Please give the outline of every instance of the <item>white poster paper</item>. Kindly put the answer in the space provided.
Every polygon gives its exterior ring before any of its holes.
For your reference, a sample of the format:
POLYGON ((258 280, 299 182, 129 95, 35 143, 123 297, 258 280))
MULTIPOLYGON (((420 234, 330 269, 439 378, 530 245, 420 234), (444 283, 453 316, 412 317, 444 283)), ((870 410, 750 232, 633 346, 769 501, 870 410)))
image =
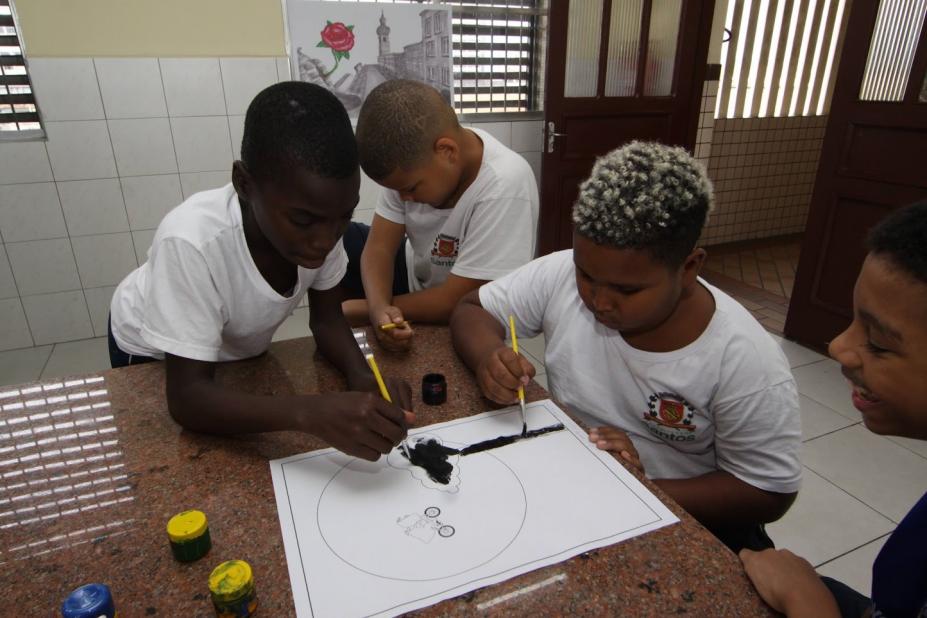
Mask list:
POLYGON ((499 446, 485 442, 522 433, 521 416, 518 406, 412 430, 408 442, 416 453, 419 445, 441 446, 448 452, 446 477, 411 464, 398 449, 372 464, 329 448, 270 462, 297 616, 304 617, 392 616, 420 608, 679 521, 659 500, 608 454, 592 446, 585 432, 549 399, 528 404, 528 430, 547 432, 499 446))

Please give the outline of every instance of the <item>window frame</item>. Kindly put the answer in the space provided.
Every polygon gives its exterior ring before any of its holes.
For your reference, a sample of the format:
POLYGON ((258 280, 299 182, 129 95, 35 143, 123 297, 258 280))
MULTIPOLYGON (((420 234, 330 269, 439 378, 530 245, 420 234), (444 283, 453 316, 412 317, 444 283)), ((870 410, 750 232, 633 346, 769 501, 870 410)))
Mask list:
POLYGON ((0 56, 0 106, 9 105, 11 112, 0 112, 0 124, 21 123, 38 124, 38 128, 4 130, 0 129, 0 142, 41 141, 47 140, 44 121, 38 104, 32 79, 29 71, 26 50, 21 35, 21 31, 13 0, 0 0, 0 6, 9 7, 9 15, 0 14, 0 26, 11 31, 7 34, 0 34, 0 47, 18 47, 19 54, 4 54, 0 56), (28 93, 10 93, 10 87, 28 88, 28 93), (7 73, 7 67, 21 67, 23 72, 7 73), (15 111, 15 106, 25 106, 33 108, 26 111, 15 111))

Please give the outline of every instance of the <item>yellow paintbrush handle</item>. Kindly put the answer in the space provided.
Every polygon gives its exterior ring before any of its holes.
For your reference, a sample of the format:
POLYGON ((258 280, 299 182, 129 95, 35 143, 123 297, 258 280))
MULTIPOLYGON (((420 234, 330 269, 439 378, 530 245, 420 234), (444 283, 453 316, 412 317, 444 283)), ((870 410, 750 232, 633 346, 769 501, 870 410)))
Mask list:
POLYGON ((381 396, 388 402, 393 403, 384 381, 373 356, 374 355, 367 355, 366 359, 374 375, 376 381, 380 390, 381 396))
MULTIPOLYGON (((511 335, 513 351, 517 354, 519 353, 518 346, 515 324, 514 316, 510 314, 509 319, 509 323, 511 335)), ((520 402, 524 402, 525 397, 524 392, 524 387, 520 386, 518 389, 518 394, 520 402)))

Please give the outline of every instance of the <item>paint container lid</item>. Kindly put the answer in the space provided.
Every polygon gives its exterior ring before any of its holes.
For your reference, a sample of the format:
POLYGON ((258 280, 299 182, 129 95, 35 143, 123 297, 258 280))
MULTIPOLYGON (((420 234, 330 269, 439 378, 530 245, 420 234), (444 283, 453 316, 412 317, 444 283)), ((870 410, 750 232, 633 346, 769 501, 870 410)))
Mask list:
POLYGON ((66 598, 61 607, 62 618, 113 618, 115 614, 114 604, 110 590, 105 584, 92 583, 77 588, 66 598))
POLYGON ((198 510, 189 510, 177 514, 171 518, 167 524, 167 532, 172 542, 179 543, 189 542, 201 536, 207 532, 208 525, 206 517, 204 513, 198 510))
POLYGON ((237 600, 251 594, 254 588, 251 566, 246 562, 241 560, 231 560, 220 564, 214 569, 209 578, 209 587, 213 600, 219 603, 226 603, 237 600))

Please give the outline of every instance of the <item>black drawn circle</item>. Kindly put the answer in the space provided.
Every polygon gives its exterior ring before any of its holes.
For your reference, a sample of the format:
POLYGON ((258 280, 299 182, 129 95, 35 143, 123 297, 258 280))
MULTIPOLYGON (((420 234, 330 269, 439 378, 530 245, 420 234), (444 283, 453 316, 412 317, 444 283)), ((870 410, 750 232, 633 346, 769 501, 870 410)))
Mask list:
MULTIPOLYGON (((527 515, 527 494, 521 480, 512 468, 503 461, 491 453, 484 452, 479 455, 490 457, 503 466, 508 469, 521 491, 523 509, 518 527, 508 542, 496 552, 484 561, 456 572, 434 577, 411 578, 407 577, 394 577, 364 569, 344 558, 331 544, 319 522, 319 513, 326 492, 338 476, 343 472, 353 463, 357 462, 366 463, 356 458, 352 459, 342 466, 328 481, 320 494, 316 507, 316 521, 319 526, 320 537, 331 552, 346 564, 366 574, 384 579, 398 581, 436 581, 460 575, 479 568, 492 561, 506 551, 519 536, 523 528, 527 515)), ((439 531, 439 535, 445 538, 452 536, 457 531, 451 526, 442 526, 446 528, 450 528, 452 532, 446 536, 439 531)), ((446 443, 457 446, 455 443, 446 443)))
POLYGON ((438 530, 438 534, 442 537, 447 538, 453 536, 455 532, 455 527, 448 525, 442 525, 438 530))
POLYGON ((432 518, 436 518, 440 515, 441 511, 439 507, 432 506, 425 509, 424 513, 427 517, 432 518))

